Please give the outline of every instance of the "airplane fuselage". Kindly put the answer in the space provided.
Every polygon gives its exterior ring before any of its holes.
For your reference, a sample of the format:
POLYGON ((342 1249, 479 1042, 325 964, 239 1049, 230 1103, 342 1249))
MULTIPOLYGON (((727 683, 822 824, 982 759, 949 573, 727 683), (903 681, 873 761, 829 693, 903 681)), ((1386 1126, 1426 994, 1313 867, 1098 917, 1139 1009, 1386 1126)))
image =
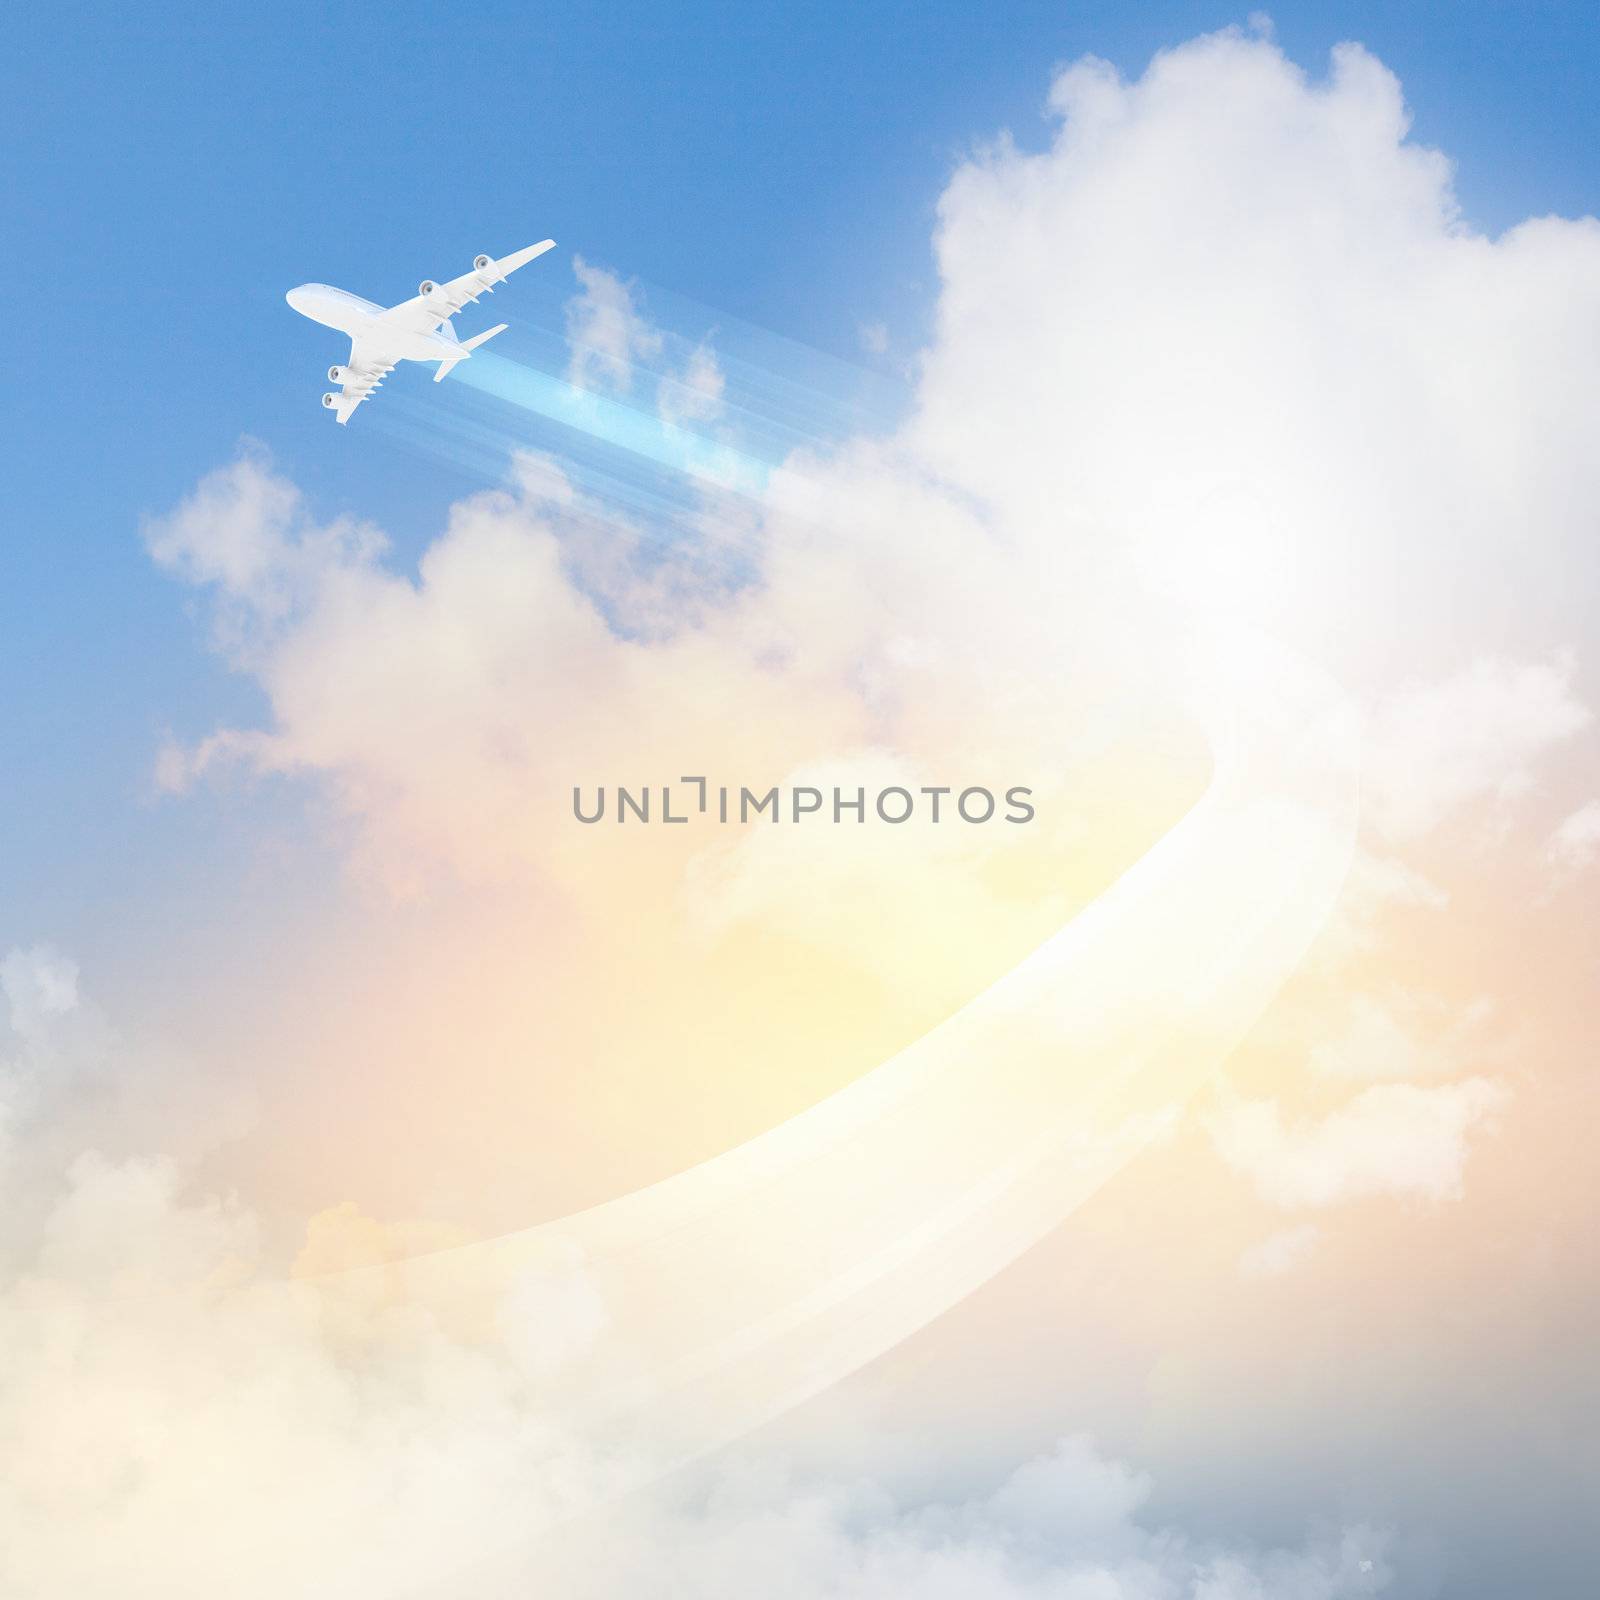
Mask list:
POLYGON ((339 288, 311 282, 288 291, 286 301, 293 309, 310 319, 348 334, 354 340, 370 339, 381 343, 392 356, 418 361, 457 361, 468 356, 448 321, 434 332, 407 331, 378 321, 387 309, 339 288))

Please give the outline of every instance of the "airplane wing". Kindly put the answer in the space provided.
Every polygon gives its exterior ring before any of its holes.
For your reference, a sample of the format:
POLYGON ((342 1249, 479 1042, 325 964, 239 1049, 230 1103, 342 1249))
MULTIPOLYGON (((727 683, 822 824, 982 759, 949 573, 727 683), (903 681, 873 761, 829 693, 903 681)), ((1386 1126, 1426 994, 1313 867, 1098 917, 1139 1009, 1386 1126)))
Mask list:
POLYGON ((418 295, 385 311, 378 320, 407 331, 433 332, 462 308, 476 300, 521 267, 555 246, 555 241, 548 239, 498 259, 482 255, 477 258, 471 271, 442 284, 429 281, 418 295))
POLYGON ((367 340, 352 340, 351 356, 345 368, 340 393, 325 397, 340 424, 346 424, 356 408, 381 386, 382 379, 394 368, 397 362, 367 340))

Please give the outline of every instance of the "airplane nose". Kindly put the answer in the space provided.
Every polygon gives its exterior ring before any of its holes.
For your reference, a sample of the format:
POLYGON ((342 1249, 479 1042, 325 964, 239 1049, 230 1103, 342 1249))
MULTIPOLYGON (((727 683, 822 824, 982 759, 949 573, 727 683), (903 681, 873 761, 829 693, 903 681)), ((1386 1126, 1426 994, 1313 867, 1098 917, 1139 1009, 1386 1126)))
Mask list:
POLYGON ((308 286, 298 286, 287 291, 285 298, 289 306, 305 315, 308 297, 308 286))

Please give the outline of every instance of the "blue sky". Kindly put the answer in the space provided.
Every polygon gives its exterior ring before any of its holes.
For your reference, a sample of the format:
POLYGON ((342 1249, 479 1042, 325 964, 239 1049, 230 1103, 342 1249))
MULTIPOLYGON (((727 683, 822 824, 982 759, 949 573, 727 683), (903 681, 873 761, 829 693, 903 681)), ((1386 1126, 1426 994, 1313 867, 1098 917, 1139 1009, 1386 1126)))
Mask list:
MULTIPOLYGON (((0 567, 0 883, 0 942, 42 936, 92 946, 108 900, 183 898, 164 868, 180 832, 192 874, 231 856, 224 809, 198 828, 196 805, 148 799, 151 756, 165 726, 191 735, 248 706, 247 693, 206 656, 183 595, 151 567, 138 540, 140 516, 167 508, 250 434, 329 510, 356 509, 389 527, 404 555, 437 527, 447 502, 481 483, 463 468, 404 453, 378 429, 335 429, 318 405, 331 339, 283 305, 285 287, 319 278, 386 302, 411 294, 418 277, 455 274, 482 248, 498 254, 550 233, 562 243, 539 284, 496 304, 502 315, 550 314, 570 287, 570 251, 863 365, 857 328, 882 321, 899 359, 915 349, 932 295, 928 237, 941 180, 965 148, 1004 125, 1025 145, 1045 137, 1040 112, 1052 64, 1092 51, 1135 74, 1158 47, 1245 17, 1243 7, 1169 4, 612 5, 34 6, 9 25, 4 98, 11 368, 9 514, 0 567)), ((1270 12, 1287 53, 1319 72, 1334 41, 1359 37, 1403 78, 1419 135, 1455 156, 1468 218, 1492 231, 1528 213, 1600 211, 1600 111, 1591 92, 1600 28, 1590 5, 1474 4, 1461 6, 1279 5, 1270 12)))

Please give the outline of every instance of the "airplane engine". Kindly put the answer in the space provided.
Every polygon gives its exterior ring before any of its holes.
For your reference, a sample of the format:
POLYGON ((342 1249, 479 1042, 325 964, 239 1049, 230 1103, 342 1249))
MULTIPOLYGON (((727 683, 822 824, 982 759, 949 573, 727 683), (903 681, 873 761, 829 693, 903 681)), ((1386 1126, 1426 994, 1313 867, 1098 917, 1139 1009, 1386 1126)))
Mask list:
POLYGON ((322 404, 325 408, 332 409, 336 407, 338 403, 338 397, 332 393, 325 393, 322 397, 322 404))
POLYGON ((428 297, 435 293, 438 286, 433 280, 423 280, 419 286, 419 296, 428 297))
POLYGON ((481 275, 488 274, 495 264, 494 259, 486 255, 478 255, 473 262, 473 269, 481 275))
POLYGON ((341 366, 335 365, 328 369, 327 377, 330 382, 341 386, 347 383, 351 376, 347 370, 341 366))

